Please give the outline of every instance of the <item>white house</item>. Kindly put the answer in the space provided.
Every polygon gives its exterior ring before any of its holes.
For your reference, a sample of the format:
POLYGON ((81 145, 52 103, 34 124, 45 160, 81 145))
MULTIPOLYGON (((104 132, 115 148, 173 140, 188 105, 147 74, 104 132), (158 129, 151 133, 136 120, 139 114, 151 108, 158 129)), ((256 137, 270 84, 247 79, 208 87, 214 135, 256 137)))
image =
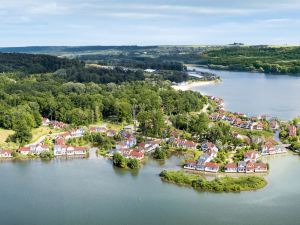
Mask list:
POLYGON ((12 156, 12 150, 0 150, 0 157, 3 158, 11 158, 12 156))
POLYGON ((224 172, 227 173, 234 173, 238 172, 238 167, 237 163, 229 163, 225 165, 224 168, 224 172))
POLYGON ((31 148, 29 147, 20 147, 18 151, 19 151, 19 153, 23 155, 27 155, 31 152, 31 148))

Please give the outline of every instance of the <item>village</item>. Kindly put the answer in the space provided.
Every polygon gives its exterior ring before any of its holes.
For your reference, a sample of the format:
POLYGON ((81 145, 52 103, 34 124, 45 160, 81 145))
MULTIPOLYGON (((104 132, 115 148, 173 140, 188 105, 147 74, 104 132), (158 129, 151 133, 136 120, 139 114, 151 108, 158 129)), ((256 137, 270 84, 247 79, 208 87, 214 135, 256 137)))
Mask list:
MULTIPOLYGON (((162 144, 171 146, 172 148, 184 150, 197 151, 200 153, 198 159, 186 161, 183 165, 183 169, 204 172, 216 173, 218 172, 231 173, 264 173, 268 171, 268 166, 263 157, 267 155, 281 154, 287 152, 288 144, 279 143, 272 138, 260 136, 248 136, 237 131, 233 133, 234 138, 241 140, 244 144, 236 149, 232 150, 227 158, 220 163, 216 159, 219 153, 219 149, 216 144, 207 140, 201 143, 196 140, 188 139, 184 138, 181 132, 175 129, 170 133, 168 137, 162 138, 143 137, 143 141, 138 141, 136 129, 136 125, 128 125, 124 126, 118 130, 109 128, 106 123, 99 125, 94 125, 87 128, 82 127, 69 129, 67 124, 57 121, 52 121, 47 118, 43 118, 43 126, 49 126, 63 131, 56 134, 49 134, 35 143, 22 146, 16 150, 0 150, 0 158, 5 159, 13 158, 17 155, 42 157, 42 154, 51 152, 53 157, 82 158, 88 157, 91 146, 78 146, 70 143, 70 140, 82 137, 87 134, 93 134, 97 133, 112 139, 114 144, 112 147, 105 152, 104 156, 111 158, 117 153, 127 159, 135 159, 142 162, 146 156, 150 156, 156 149, 160 149, 162 144), (238 162, 235 158, 235 154, 240 154, 239 149, 246 146, 248 149, 242 152, 243 158, 239 157, 238 162), (256 149, 249 149, 250 144, 255 144, 259 147, 256 149), (118 135, 118 140, 113 139, 118 135)), ((273 119, 267 120, 267 116, 249 117, 242 113, 233 113, 224 110, 224 101, 218 97, 208 96, 212 103, 216 105, 216 109, 208 115, 211 122, 222 121, 242 130, 255 130, 259 132, 266 131, 275 133, 280 131, 280 121, 273 119)), ((288 136, 292 137, 297 135, 297 126, 288 125, 288 136)))

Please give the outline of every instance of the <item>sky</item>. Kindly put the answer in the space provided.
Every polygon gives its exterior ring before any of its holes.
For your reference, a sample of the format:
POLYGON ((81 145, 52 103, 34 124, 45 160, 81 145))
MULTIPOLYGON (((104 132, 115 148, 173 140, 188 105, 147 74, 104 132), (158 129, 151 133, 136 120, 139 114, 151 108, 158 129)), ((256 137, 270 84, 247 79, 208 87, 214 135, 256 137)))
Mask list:
POLYGON ((229 44, 235 42, 240 42, 251 45, 262 44, 285 45, 300 45, 300 0, 162 0, 27 0, 0 0, 0 47, 16 46, 77 45, 203 45, 229 44))

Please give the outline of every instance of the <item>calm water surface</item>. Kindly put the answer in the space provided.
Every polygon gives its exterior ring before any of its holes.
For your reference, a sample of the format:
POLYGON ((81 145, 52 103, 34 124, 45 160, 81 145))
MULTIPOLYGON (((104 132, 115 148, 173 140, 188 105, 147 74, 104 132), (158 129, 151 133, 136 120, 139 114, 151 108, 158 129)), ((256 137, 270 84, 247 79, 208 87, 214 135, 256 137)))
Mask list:
POLYGON ((269 183, 267 187, 258 191, 235 194, 231 193, 216 194, 212 193, 200 193, 191 189, 161 182, 158 173, 163 169, 171 169, 176 167, 178 160, 174 157, 164 165, 160 165, 155 162, 151 161, 137 173, 131 173, 113 168, 109 161, 102 159, 96 159, 54 160, 49 162, 33 161, 13 163, 8 161, 0 163, 0 177, 1 183, 0 190, 0 224, 7 225, 100 225, 156 225, 160 224, 169 225, 190 225, 194 224, 217 225, 229 224, 234 225, 283 225, 296 225, 295 221, 300 221, 300 179, 298 179, 300 172, 300 162, 298 156, 289 154, 285 156, 277 156, 269 160, 271 167, 271 173, 267 178, 269 183))
POLYGON ((239 72, 223 71, 213 70, 196 67, 190 67, 202 71, 207 71, 215 73, 221 77, 222 81, 221 83, 197 87, 193 87, 193 90, 206 94, 221 97, 225 100, 225 108, 234 112, 243 112, 252 115, 266 114, 286 120, 294 118, 300 115, 300 77, 285 75, 268 75, 260 73, 239 72))
MULTIPOLYGON (((230 193, 201 193, 188 188, 180 187, 162 182, 158 176, 159 172, 164 169, 178 168, 179 159, 173 157, 163 165, 150 160, 139 172, 129 172, 113 168, 110 161, 100 158, 65 160, 14 162, 0 162, 0 225, 184 225, 283 225, 292 225, 299 224, 300 218, 300 158, 290 153, 286 155, 269 157, 271 171, 267 178, 269 183, 267 187, 261 190, 236 194, 230 193)), ((234 111, 239 111, 256 114, 265 113, 287 119, 297 116, 300 111, 299 97, 300 93, 300 79, 295 77, 264 75, 252 73, 237 73, 216 71, 223 78, 223 83, 216 85, 195 88, 209 94, 225 98, 227 108, 234 111)))

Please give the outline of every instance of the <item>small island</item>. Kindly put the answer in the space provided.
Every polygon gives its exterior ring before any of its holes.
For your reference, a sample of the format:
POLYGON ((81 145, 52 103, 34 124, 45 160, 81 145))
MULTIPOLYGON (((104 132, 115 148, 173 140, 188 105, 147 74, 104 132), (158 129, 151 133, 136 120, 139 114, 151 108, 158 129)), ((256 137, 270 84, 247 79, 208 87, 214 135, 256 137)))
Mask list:
POLYGON ((227 176, 219 178, 209 181, 203 176, 195 174, 191 174, 180 171, 169 171, 165 170, 160 173, 160 176, 163 181, 180 185, 194 188, 194 189, 199 191, 218 192, 234 192, 249 191, 261 189, 267 185, 267 181, 263 177, 257 176, 243 176, 235 178, 227 176))

